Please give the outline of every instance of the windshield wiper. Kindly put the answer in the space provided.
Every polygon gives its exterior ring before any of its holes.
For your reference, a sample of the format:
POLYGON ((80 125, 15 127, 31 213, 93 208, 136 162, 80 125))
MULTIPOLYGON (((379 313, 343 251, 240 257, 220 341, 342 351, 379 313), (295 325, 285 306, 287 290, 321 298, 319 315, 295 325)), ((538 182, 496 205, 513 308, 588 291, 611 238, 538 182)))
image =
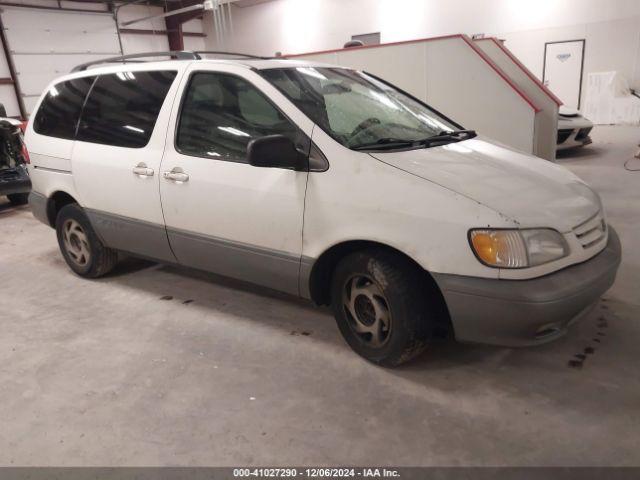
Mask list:
POLYGON ((373 149, 378 150, 398 148, 404 148, 413 146, 420 143, 419 141, 413 140, 406 140, 395 138, 389 137, 385 137, 377 140, 375 142, 358 145, 354 147, 350 147, 354 150, 366 150, 373 149))
POLYGON ((354 150, 383 150, 400 148, 425 147, 435 146, 435 144, 443 144, 452 143, 474 138, 478 134, 473 130, 454 130, 452 131, 442 131, 436 135, 424 139, 412 140, 405 140, 396 138, 388 137, 381 138, 372 143, 362 144, 351 148, 354 150))
POLYGON ((476 137, 477 133, 473 130, 454 130, 450 131, 442 131, 438 134, 424 139, 417 142, 425 146, 431 146, 436 143, 441 144, 451 143, 465 140, 476 137))

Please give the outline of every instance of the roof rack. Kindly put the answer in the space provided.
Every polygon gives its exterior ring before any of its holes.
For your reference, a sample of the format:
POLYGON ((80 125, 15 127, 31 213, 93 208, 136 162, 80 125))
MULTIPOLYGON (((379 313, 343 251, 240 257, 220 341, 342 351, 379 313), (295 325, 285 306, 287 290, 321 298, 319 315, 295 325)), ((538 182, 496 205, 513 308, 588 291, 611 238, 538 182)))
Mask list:
POLYGON ((202 55, 216 55, 231 56, 252 59, 262 59, 264 60, 274 58, 272 57, 264 57, 234 52, 214 51, 165 51, 163 52, 153 52, 130 54, 106 58, 84 63, 73 68, 72 72, 84 71, 92 66, 109 63, 131 63, 140 62, 137 59, 160 57, 169 57, 176 60, 197 60, 202 59, 202 55))
POLYGON ((235 52, 213 51, 193 51, 197 55, 220 55, 233 56, 242 58, 255 59, 266 60, 273 59, 276 57, 259 56, 241 53, 235 52))
POLYGON ((183 51, 166 51, 164 52, 154 52, 130 54, 120 56, 110 57, 93 61, 78 65, 72 69, 72 72, 84 71, 91 66, 108 63, 128 63, 128 61, 137 59, 155 57, 170 57, 179 60, 193 60, 201 58, 193 52, 183 51))

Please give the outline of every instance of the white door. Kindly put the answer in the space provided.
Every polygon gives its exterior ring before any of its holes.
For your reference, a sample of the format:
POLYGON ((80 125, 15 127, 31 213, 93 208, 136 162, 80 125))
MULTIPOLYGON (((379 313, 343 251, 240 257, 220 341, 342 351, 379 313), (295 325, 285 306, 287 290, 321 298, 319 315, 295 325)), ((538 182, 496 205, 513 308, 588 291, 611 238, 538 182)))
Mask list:
POLYGON ((544 83, 569 108, 578 109, 580 105, 583 59, 585 40, 577 40, 574 41, 546 43, 545 48, 545 54, 543 79, 544 83))
POLYGON ((283 169, 253 167, 246 162, 246 148, 249 140, 271 134, 284 134, 295 140, 300 149, 308 149, 313 125, 275 89, 257 74, 245 68, 231 65, 206 66, 195 64, 184 78, 182 98, 176 98, 161 170, 174 173, 173 178, 160 178, 160 190, 167 232, 172 250, 181 264, 292 293, 298 295, 298 277, 302 247, 302 229, 307 172, 283 169))
POLYGON ((166 138, 166 128, 178 83, 177 71, 142 71, 132 66, 131 71, 100 75, 95 81, 84 105, 72 154, 72 169, 80 203, 87 213, 96 232, 109 247, 165 261, 175 261, 168 244, 161 207, 159 189, 159 170, 166 138))

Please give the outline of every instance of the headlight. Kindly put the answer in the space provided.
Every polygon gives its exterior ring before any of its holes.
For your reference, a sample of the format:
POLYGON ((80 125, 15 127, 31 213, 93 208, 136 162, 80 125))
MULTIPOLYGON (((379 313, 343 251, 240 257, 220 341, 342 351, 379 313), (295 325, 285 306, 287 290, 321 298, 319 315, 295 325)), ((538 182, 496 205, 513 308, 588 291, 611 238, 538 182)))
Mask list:
POLYGON ((568 254, 568 248, 564 239, 560 233, 551 229, 532 229, 514 230, 502 229, 498 230, 482 229, 474 229, 469 232, 470 243, 476 255, 481 262, 491 267, 508 268, 522 268, 540 265, 563 257, 568 254))

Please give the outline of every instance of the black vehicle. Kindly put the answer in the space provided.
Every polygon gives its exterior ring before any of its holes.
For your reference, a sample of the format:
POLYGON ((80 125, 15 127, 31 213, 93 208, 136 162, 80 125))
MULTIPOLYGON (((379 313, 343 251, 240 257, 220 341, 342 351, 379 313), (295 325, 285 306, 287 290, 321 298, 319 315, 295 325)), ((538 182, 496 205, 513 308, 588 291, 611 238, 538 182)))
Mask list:
POLYGON ((15 205, 27 204, 28 196, 31 189, 31 184, 27 170, 28 156, 19 121, 6 117, 6 113, 4 107, 0 104, 0 196, 6 195, 11 203, 15 205))

